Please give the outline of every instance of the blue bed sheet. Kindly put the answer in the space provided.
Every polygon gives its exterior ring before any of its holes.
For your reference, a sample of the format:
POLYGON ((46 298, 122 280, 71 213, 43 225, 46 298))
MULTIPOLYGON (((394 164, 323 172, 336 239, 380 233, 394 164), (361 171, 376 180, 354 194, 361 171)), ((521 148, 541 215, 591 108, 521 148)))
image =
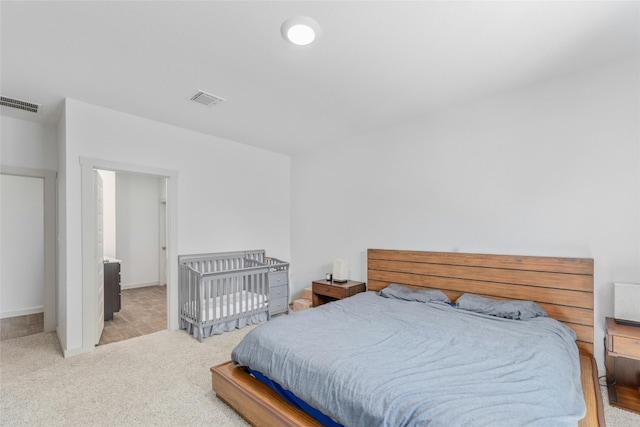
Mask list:
POLYGON ((328 416, 305 402, 290 391, 284 388, 276 382, 268 378, 258 371, 247 368, 252 375, 267 385, 286 401, 295 407, 300 409, 310 415, 324 426, 327 427, 343 427, 342 425, 333 420, 328 416))
POLYGON ((525 321, 500 318, 462 310, 444 304, 403 301, 380 297, 371 291, 312 309, 273 319, 251 331, 233 351, 232 361, 260 372, 332 419, 346 426, 514 426, 575 426, 586 413, 580 380, 579 356, 574 331, 554 319, 543 317, 525 321))

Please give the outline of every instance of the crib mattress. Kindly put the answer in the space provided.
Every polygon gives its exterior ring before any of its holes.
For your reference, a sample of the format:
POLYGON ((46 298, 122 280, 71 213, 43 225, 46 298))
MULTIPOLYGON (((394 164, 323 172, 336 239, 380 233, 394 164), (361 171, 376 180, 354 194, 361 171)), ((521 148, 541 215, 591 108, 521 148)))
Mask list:
MULTIPOLYGON (((267 307, 268 303, 265 295, 252 292, 243 291, 211 298, 207 301, 201 301, 200 319, 194 322, 188 320, 183 316, 180 323, 180 327, 186 330, 200 340, 206 337, 226 332, 249 325, 261 323, 268 319, 267 307)), ((184 308, 186 313, 192 312, 197 303, 193 301, 186 304, 184 308)))
POLYGON ((238 292, 219 296, 215 298, 210 298, 206 301, 201 301, 201 313, 207 313, 206 319, 203 315, 201 320, 212 320, 219 319, 243 313, 249 311, 253 311, 266 306, 266 295, 245 291, 238 292))

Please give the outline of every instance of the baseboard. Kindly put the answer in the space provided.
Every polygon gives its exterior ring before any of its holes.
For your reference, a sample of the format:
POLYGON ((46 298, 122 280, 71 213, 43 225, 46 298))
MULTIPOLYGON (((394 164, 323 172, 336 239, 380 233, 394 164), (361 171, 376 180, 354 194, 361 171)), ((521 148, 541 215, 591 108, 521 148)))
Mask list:
POLYGON ((0 319, 2 319, 27 315, 40 313, 44 313, 44 305, 39 307, 34 307, 17 310, 0 313, 0 319))
POLYGON ((154 286, 158 286, 159 282, 155 281, 157 282, 136 283, 128 284, 121 284, 121 289, 130 289, 146 287, 154 286))

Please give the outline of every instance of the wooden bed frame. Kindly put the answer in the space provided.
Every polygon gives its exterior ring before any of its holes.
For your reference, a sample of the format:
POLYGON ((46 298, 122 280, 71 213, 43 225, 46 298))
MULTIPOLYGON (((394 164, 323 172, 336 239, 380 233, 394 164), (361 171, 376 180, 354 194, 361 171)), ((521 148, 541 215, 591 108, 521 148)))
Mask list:
MULTIPOLYGON (((465 291, 497 299, 523 299, 537 301, 550 316, 570 326, 577 334, 576 342, 580 352, 582 386, 587 407, 587 415, 580 423, 580 427, 593 426, 605 426, 603 406, 596 365, 593 356, 593 259, 479 254, 368 249, 368 290, 380 290, 392 282, 409 286, 442 289, 453 301, 465 291)), ((302 411, 290 405, 267 386, 230 362, 212 367, 212 386, 218 398, 229 405, 253 426, 321 426, 318 422, 302 411)))

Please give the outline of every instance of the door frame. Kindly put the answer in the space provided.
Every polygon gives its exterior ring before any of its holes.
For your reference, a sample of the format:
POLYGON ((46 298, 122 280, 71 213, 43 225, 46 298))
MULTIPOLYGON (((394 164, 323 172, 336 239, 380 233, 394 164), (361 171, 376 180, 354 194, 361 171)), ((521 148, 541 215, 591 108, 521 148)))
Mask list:
POLYGON ((26 177, 39 178, 43 179, 44 207, 44 324, 44 332, 56 331, 57 316, 56 299, 57 282, 56 275, 56 262, 57 258, 56 245, 56 172, 47 170, 0 165, 0 174, 26 177))
POLYGON ((95 209, 95 195, 93 189, 93 170, 96 169, 166 178, 167 186, 166 206, 167 212, 167 234, 166 238, 168 258, 167 269, 167 321, 168 329, 173 330, 178 329, 178 271, 177 267, 178 233, 178 205, 177 201, 178 185, 178 172, 159 168, 94 158, 80 157, 81 171, 82 237, 82 291, 83 320, 82 331, 83 352, 93 351, 95 347, 95 333, 94 321, 97 307, 97 288, 95 284, 95 269, 94 262, 96 246, 95 229, 96 214, 95 209))

